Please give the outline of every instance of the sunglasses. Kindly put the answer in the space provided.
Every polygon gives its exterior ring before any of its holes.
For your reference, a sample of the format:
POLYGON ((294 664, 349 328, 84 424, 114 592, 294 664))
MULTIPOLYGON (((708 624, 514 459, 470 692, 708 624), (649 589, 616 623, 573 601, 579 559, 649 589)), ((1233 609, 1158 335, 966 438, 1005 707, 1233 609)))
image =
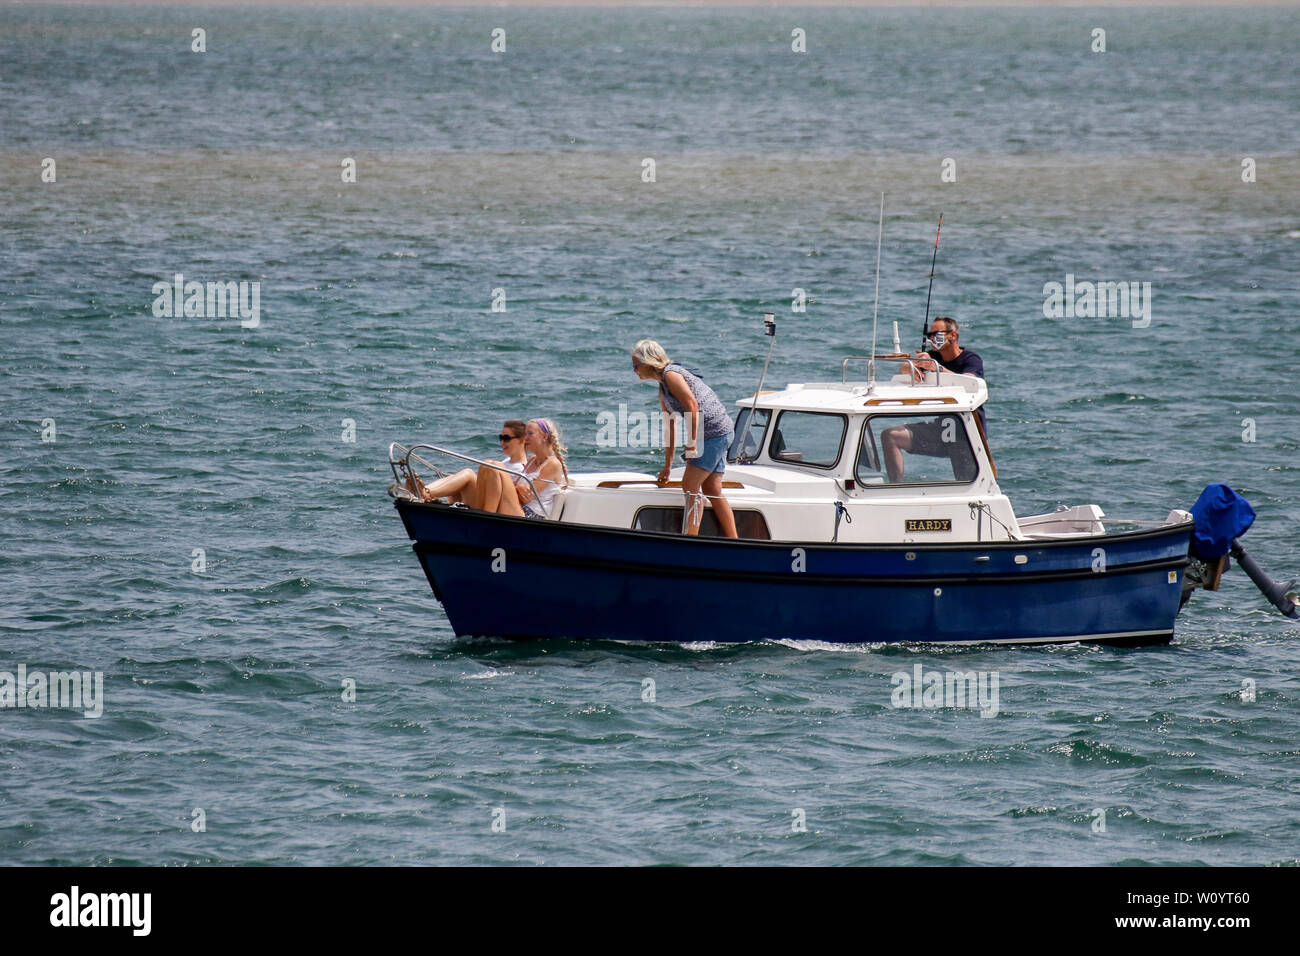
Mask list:
POLYGON ((521 440, 521 436, 515 436, 507 434, 500 434, 498 437, 500 442, 506 442, 516 440, 521 440))

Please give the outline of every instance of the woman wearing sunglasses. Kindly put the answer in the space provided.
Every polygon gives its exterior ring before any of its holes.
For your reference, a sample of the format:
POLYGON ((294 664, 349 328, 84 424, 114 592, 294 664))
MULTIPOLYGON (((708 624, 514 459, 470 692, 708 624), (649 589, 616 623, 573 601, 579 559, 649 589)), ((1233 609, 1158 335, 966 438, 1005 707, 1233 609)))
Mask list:
POLYGON ((526 422, 519 420, 506 421, 498 438, 505 456, 500 463, 516 474, 521 474, 527 460, 524 444, 526 422))
POLYGON ((567 450, 560 441, 557 427, 548 419, 535 419, 524 425, 522 439, 514 437, 512 425, 523 425, 523 422, 509 422, 498 437, 509 456, 496 467, 486 464, 475 470, 468 468, 429 484, 421 489, 424 500, 429 501, 444 497, 451 503, 460 502, 474 509, 516 516, 549 517, 555 493, 568 482, 564 454, 567 450), (527 481, 512 478, 503 468, 513 471, 531 480, 537 492, 536 498, 527 481), (521 453, 525 451, 531 456, 524 461, 521 453))

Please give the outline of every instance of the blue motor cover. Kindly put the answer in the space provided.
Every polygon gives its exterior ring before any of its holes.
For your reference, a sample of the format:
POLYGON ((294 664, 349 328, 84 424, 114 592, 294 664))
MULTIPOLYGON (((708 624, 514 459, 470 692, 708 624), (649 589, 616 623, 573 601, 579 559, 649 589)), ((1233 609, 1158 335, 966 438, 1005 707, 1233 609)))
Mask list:
POLYGON ((1194 529, 1191 545, 1193 555, 1202 559, 1216 559, 1229 552, 1234 539, 1245 533, 1252 525, 1256 515, 1250 503, 1224 483, 1208 484, 1190 510, 1194 518, 1194 529))

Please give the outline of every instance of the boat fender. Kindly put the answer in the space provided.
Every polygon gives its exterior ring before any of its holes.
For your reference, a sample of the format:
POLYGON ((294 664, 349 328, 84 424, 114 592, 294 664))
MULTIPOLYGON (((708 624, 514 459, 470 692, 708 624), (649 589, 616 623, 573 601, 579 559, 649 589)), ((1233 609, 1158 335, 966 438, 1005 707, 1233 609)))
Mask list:
POLYGON ((682 534, 686 534, 691 523, 698 525, 702 523, 706 496, 703 492, 695 493, 686 491, 687 505, 683 512, 682 534))

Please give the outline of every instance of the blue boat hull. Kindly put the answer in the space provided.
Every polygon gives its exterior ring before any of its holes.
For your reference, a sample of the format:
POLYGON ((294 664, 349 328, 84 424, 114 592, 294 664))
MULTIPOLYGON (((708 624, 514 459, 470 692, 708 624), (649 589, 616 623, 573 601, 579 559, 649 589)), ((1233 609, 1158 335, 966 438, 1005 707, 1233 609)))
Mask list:
POLYGON ((865 642, 1046 643, 1100 641, 1129 645, 1167 642, 1172 638, 1188 556, 1190 525, 1071 541, 930 545, 805 544, 697 538, 494 515, 441 505, 397 501, 397 507, 431 585, 457 635, 688 642, 793 639, 848 643, 865 642))

